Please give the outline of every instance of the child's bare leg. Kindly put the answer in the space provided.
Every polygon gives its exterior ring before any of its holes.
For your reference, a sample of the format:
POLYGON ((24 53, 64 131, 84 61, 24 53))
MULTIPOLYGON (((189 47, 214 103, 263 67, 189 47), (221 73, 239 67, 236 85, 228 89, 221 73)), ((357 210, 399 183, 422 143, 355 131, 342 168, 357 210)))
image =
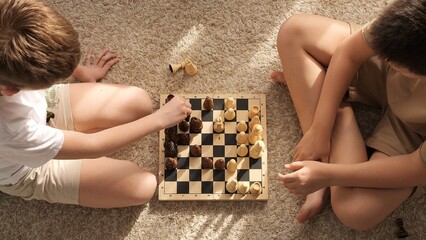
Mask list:
MULTIPOLYGON (((272 73, 271 77, 275 80, 282 83, 287 84, 294 104, 303 133, 307 132, 311 125, 317 105, 325 74, 325 67, 329 64, 332 54, 343 39, 350 35, 350 29, 347 23, 319 16, 300 14, 289 18, 282 26, 278 34, 277 46, 283 68, 283 74, 276 72, 272 73)), ((296 218, 300 223, 317 214, 321 209, 325 190, 321 190, 307 196, 306 201, 296 218)))
MULTIPOLYGON (((359 230, 366 230, 373 227, 380 222, 397 208, 405 200, 409 197, 412 192, 413 188, 399 189, 355 188, 343 187, 331 187, 331 203, 336 216, 348 227, 359 230)), ((335 163, 352 164, 367 161, 367 156, 364 142, 357 125, 356 120, 351 107, 344 107, 338 112, 333 132, 332 146, 329 161, 335 163)), ((376 161, 380 158, 387 157, 384 153, 377 152, 371 157, 370 161, 376 161)))
MULTIPOLYGON (((80 187, 79 204, 85 206, 106 208, 132 206, 143 204, 150 200, 155 191, 157 183, 155 175, 141 168, 131 161, 120 160, 104 157, 97 159, 86 159, 82 160, 80 179, 80 187)), ((77 131, 89 133, 112 127, 132 121, 152 113, 152 103, 150 98, 146 92, 140 88, 127 86, 98 83, 82 83, 70 85, 70 96, 71 108, 75 127, 77 131)))

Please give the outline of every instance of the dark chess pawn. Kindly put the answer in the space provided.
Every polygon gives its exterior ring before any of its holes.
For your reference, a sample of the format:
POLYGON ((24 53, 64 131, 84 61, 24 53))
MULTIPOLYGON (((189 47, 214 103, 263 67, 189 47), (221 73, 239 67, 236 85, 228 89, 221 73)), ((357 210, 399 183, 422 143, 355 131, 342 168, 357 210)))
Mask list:
POLYGON ((396 219, 395 221, 398 228, 397 232, 396 230, 396 235, 398 239, 407 238, 409 235, 407 231, 406 231, 404 227, 404 223, 402 219, 400 218, 396 219))
POLYGON ((176 158, 166 157, 165 160, 165 168, 168 170, 173 170, 177 168, 178 164, 178 162, 176 158))
POLYGON ((193 157, 200 157, 202 152, 201 147, 200 145, 194 145, 190 147, 190 155, 193 157))
POLYGON ((218 170, 224 170, 225 168, 225 163, 224 159, 219 159, 217 160, 216 160, 215 164, 215 168, 218 170))
POLYGON ((175 95, 169 94, 166 99, 166 103, 170 101, 170 100, 174 98, 174 96, 175 95))
POLYGON ((189 145, 190 141, 190 135, 186 133, 182 133, 184 134, 178 134, 178 139, 177 144, 180 145, 189 145))
POLYGON ((207 96, 204 101, 203 106, 206 110, 212 110, 214 106, 214 103, 212 98, 208 96, 207 96))
POLYGON ((171 141, 176 144, 178 144, 179 140, 179 138, 178 134, 174 134, 170 135, 165 135, 165 142, 170 141, 171 141))
POLYGON ((203 123, 200 119, 196 117, 192 117, 190 120, 190 126, 191 132, 196 133, 201 133, 203 127, 203 123))
POLYGON ((165 131, 164 129, 165 135, 173 135, 177 134, 177 127, 176 125, 165 129, 165 131))
POLYGON ((212 169, 213 167, 213 161, 212 159, 207 157, 203 157, 202 160, 202 168, 205 169, 212 169))
POLYGON ((167 141, 164 143, 165 153, 165 157, 177 157, 177 153, 178 153, 176 144, 172 141, 167 141))
POLYGON ((186 121, 184 120, 180 122, 178 126, 179 126, 179 130, 181 130, 183 132, 187 132, 189 129, 189 123, 186 121))

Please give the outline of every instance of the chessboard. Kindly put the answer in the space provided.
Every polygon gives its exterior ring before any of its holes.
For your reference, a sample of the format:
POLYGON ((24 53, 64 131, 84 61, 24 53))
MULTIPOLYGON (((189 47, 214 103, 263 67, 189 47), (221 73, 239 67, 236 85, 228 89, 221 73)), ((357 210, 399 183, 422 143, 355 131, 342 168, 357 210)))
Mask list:
MULTIPOLYGON (((159 200, 166 201, 228 200, 232 201, 249 200, 268 200, 267 137, 266 112, 266 100, 264 94, 175 94, 189 101, 192 106, 192 114, 185 120, 189 126, 194 117, 202 120, 202 128, 199 133, 193 132, 192 128, 181 130, 179 125, 160 131, 159 135, 159 200), (259 138, 263 144, 263 149, 255 155, 253 149, 254 145, 247 140, 243 143, 236 138, 239 133, 237 125, 246 122, 247 128, 242 135, 251 136, 253 111, 256 107, 257 113, 257 127, 262 129, 259 138), (166 149, 165 142, 170 142, 172 138, 176 139, 174 144, 170 143, 176 147, 177 156, 172 156, 176 164, 170 168, 170 164, 165 161, 170 153, 166 149), (229 99, 234 100, 233 111, 235 115, 233 119, 229 117, 226 106, 229 99), (220 117, 223 121, 223 130, 219 133, 214 122, 220 117), (199 145, 200 154, 194 157, 191 151, 194 145, 199 145), (208 96, 212 101, 211 108, 206 110, 204 102, 208 96), (204 164, 204 157, 212 160, 213 166, 206 168, 204 164), (228 184, 236 184, 232 192, 228 191, 228 184), (185 135, 189 141, 180 141, 180 135, 185 135), (241 153, 240 147, 246 147, 246 152, 241 153), (222 167, 218 167, 217 162, 223 162, 222 167), (232 170, 229 162, 233 162, 232 170)), ((171 95, 160 94, 161 107, 171 95)))

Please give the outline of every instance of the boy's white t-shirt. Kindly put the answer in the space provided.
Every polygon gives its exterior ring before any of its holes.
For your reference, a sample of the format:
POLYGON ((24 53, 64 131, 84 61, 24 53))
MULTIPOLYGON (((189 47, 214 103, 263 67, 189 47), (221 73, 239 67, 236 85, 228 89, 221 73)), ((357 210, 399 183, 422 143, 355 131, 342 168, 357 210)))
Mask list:
POLYGON ((0 185, 14 184, 32 168, 39 167, 55 157, 63 145, 64 135, 62 131, 46 125, 46 115, 47 105, 44 90, 36 90, 32 91, 21 91, 12 96, 0 96, 0 185))

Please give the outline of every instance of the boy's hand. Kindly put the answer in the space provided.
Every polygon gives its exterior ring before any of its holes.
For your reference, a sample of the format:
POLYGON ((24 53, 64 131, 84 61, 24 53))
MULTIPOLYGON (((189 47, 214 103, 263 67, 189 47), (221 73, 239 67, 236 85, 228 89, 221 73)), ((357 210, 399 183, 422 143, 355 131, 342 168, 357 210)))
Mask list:
POLYGON ((305 196, 323 188, 328 187, 326 176, 323 169, 328 166, 323 163, 316 161, 297 161, 290 164, 285 164, 285 169, 293 172, 286 174, 282 174, 278 173, 278 179, 283 182, 284 186, 289 190, 289 192, 298 196, 305 196))
POLYGON ((193 112, 192 111, 191 104, 180 97, 176 96, 154 113, 155 114, 157 115, 157 119, 162 123, 163 128, 167 128, 176 125, 182 121, 189 115, 193 112))
POLYGON ((301 140, 295 148, 294 161, 313 160, 320 160, 327 163, 329 155, 330 147, 330 139, 326 138, 324 139, 317 134, 314 129, 310 129, 304 135, 301 140))
POLYGON ((111 52, 107 49, 105 49, 100 53, 93 59, 93 50, 94 49, 90 48, 86 56, 84 65, 79 64, 72 74, 74 78, 82 82, 95 82, 101 80, 107 73, 111 67, 119 61, 117 54, 111 52))

